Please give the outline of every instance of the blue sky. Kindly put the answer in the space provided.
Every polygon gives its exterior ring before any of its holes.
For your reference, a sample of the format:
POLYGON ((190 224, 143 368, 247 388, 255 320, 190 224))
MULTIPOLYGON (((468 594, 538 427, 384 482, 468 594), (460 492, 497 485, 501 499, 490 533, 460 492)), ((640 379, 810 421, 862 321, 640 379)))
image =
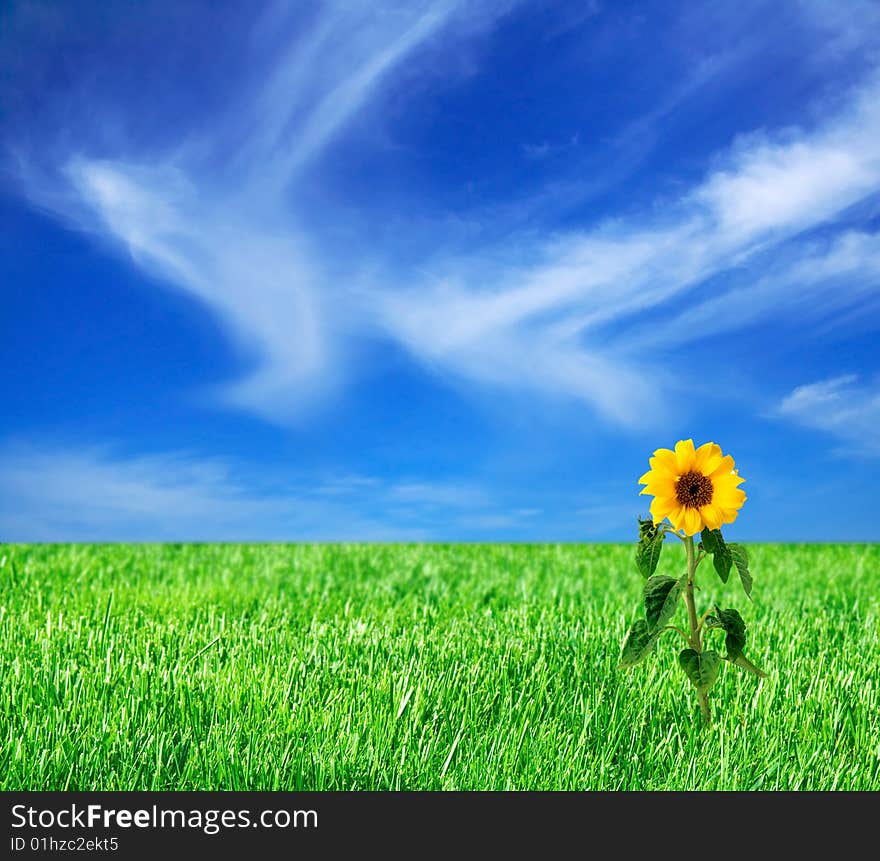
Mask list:
POLYGON ((877 540, 876 491, 880 446, 880 10, 876 3, 460 2, 13 2, 0 9, 0 366, 0 539, 7 541, 172 540, 581 541, 631 540, 648 501, 637 483, 653 450, 686 438, 716 442, 737 461, 749 499, 727 535, 744 540, 877 540))

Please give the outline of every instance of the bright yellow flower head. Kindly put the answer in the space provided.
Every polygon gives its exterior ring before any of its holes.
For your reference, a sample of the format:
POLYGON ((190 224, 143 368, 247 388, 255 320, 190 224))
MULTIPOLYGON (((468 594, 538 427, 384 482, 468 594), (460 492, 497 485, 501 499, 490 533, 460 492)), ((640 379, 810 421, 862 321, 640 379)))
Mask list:
POLYGON ((747 497, 738 486, 745 480, 738 475, 732 456, 723 454, 719 446, 710 442, 695 449, 692 439, 678 441, 674 450, 659 448, 649 460, 651 468, 638 481, 646 486, 640 493, 655 496, 649 508, 655 525, 667 517, 674 528, 692 536, 705 528, 718 529, 724 524, 733 522, 747 497))

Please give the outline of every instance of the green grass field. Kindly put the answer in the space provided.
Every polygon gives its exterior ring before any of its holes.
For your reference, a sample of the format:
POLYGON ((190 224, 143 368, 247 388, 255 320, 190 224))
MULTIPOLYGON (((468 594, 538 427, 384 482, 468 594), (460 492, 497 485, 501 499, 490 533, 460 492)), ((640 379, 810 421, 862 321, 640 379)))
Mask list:
MULTIPOLYGON (((617 669, 622 639, 641 609, 642 579, 633 566, 633 545, 4 545, 0 573, 0 787, 4 790, 434 790, 879 790, 880 784, 880 545, 750 545, 755 600, 749 603, 734 577, 724 586, 706 563, 698 570, 698 609, 715 602, 739 609, 748 624, 747 655, 771 674, 762 681, 726 663, 710 696, 716 722, 701 730, 696 696, 675 660, 682 640, 669 632, 646 662, 626 672, 617 669)), ((679 575, 684 569, 684 547, 669 538, 658 572, 679 575)))

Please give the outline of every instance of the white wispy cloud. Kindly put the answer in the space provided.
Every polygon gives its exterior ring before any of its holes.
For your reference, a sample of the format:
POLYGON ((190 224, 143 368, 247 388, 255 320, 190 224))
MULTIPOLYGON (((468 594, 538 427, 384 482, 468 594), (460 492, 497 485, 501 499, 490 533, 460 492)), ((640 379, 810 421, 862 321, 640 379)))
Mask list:
POLYGON ((8 441, 0 447, 0 540, 5 542, 182 540, 189 541, 416 541, 449 538, 449 530, 465 539, 479 529, 505 530, 529 520, 534 512, 508 506, 474 481, 408 479, 392 480, 360 475, 298 475, 284 481, 278 476, 270 487, 245 475, 236 464, 219 458, 205 458, 185 451, 132 456, 109 446, 81 447, 8 441))
POLYGON ((877 313, 878 288, 880 284, 880 235, 858 230, 844 230, 829 239, 804 239, 775 250, 772 258, 733 277, 727 287, 715 290, 691 302, 685 309, 662 320, 634 329, 629 342, 630 348, 642 354, 658 347, 666 348, 721 334, 730 333, 765 320, 775 319, 785 325, 825 321, 826 329, 847 318, 847 312, 860 308, 869 312, 868 321, 877 313))
POLYGON ((334 540, 351 536, 360 540, 417 539, 423 536, 417 529, 398 527, 382 519, 365 516, 352 507, 331 504, 305 492, 287 494, 254 492, 232 474, 230 467, 220 460, 206 460, 184 453, 126 457, 105 448, 40 447, 10 443, 0 450, 0 533, 6 542, 60 541, 215 540, 334 540))
MULTIPOLYGON (((351 124, 379 102, 382 88, 439 35, 466 40, 476 17, 489 27, 511 4, 468 4, 436 2, 320 5, 313 22, 268 63, 266 76, 234 102, 228 114, 207 119, 208 131, 155 154, 131 148, 113 156, 93 154, 74 128, 48 148, 60 171, 21 161, 20 177, 30 198, 127 252, 136 265, 210 306, 249 362, 250 371, 222 388, 216 397, 274 420, 292 421, 312 404, 334 393, 356 369, 347 352, 351 337, 379 335, 401 346, 433 373, 462 385, 579 399, 616 424, 630 426, 664 418, 664 396, 677 384, 653 362, 652 348, 680 349, 699 332, 737 329, 785 309, 813 322, 833 308, 858 309, 877 281, 876 234, 851 228, 823 244, 807 235, 880 190, 880 79, 869 78, 803 128, 755 129, 718 153, 703 178, 646 212, 550 235, 512 232, 504 240, 438 254, 415 269, 403 270, 378 250, 369 259, 329 264, 307 210, 298 204, 299 183, 351 124), (831 286, 835 294, 826 304, 801 301, 805 290, 815 295, 831 286), (646 331, 644 315, 660 312, 671 321, 646 331)), ((737 65, 733 56, 706 65, 669 105, 689 97, 697 84, 737 65)), ((273 13, 282 31, 287 18, 281 4, 273 13)), ((833 15, 822 25, 834 29, 833 15)))
POLYGON ((667 347, 681 346, 702 330, 697 326, 739 328, 785 308, 796 314, 803 283, 819 288, 833 283, 836 299, 829 305, 803 303, 803 317, 818 317, 838 306, 866 300, 877 283, 877 244, 874 234, 849 232, 822 249, 812 239, 793 249, 793 238, 833 220, 839 213, 880 190, 880 83, 872 81, 838 114, 813 131, 786 130, 776 142, 764 134, 739 141, 708 176, 652 219, 604 223, 591 231, 558 235, 529 249, 527 265, 487 268, 482 259, 456 262, 455 279, 424 284, 419 290, 387 291, 382 302, 387 329, 428 364, 444 366, 471 379, 547 391, 562 391, 585 399, 622 424, 644 421, 645 414, 662 415, 660 393, 664 380, 650 364, 646 341, 659 342, 658 334, 639 339, 640 314, 667 307, 678 320, 658 328, 667 347), (789 264, 772 276, 763 276, 744 292, 736 285, 720 300, 714 290, 700 290, 701 284, 725 273, 735 276, 775 248, 789 264), (854 276, 841 284, 842 270, 854 276))
MULTIPOLYGON (((442 27, 459 4, 458 0, 446 1, 419 9, 417 4, 412 7, 417 13, 411 22, 405 18, 401 28, 384 29, 370 38, 364 52, 365 58, 356 65, 353 72, 346 71, 339 82, 315 105, 292 145, 288 142, 289 151, 279 162, 285 173, 293 173, 310 157, 320 150, 345 122, 362 107, 372 91, 386 74, 415 48, 442 27)), ((371 14, 366 19, 356 23, 356 33, 363 33, 365 28, 373 19, 371 14)), ((294 60, 298 66, 302 64, 303 58, 298 54, 294 60)), ((368 5, 365 10, 371 13, 375 10, 368 5)), ((345 41, 346 48, 350 48, 350 40, 345 41)))
MULTIPOLYGON (((276 420, 288 421, 334 390, 340 371, 341 332, 351 330, 345 288, 335 287, 321 265, 294 203, 297 176, 367 104, 391 70, 448 22, 459 3, 441 2, 367 4, 325 3, 307 33, 296 38, 271 75, 243 103, 232 106, 236 120, 217 115, 210 133, 194 140, 191 135, 163 155, 127 153, 118 158, 98 158, 79 150, 91 137, 87 128, 66 132, 68 155, 60 155, 57 141, 46 149, 57 164, 47 167, 29 150, 16 149, 23 188, 35 203, 125 249, 135 263, 170 286, 190 292, 206 303, 236 342, 253 370, 216 393, 223 400, 276 420)), ((276 24, 287 24, 284 3, 275 8, 276 24)))
POLYGON ((799 386, 782 399, 776 410, 777 415, 807 427, 830 434, 845 444, 838 451, 842 454, 865 456, 880 456, 880 385, 877 380, 863 381, 855 374, 846 374, 829 379, 799 386))
POLYGON ((705 203, 724 243, 735 246, 748 243, 761 235, 802 230, 827 219, 876 189, 880 172, 880 153, 876 144, 880 130, 880 111, 877 107, 878 83, 873 82, 857 95, 846 109, 825 126, 809 134, 795 128, 776 134, 777 141, 764 134, 746 136, 735 145, 727 166, 714 172, 693 196, 705 203))
POLYGON ((490 496, 484 488, 465 484, 446 484, 434 482, 403 481, 395 484, 389 488, 389 498, 398 503, 448 507, 463 509, 484 508, 491 506, 490 496))
POLYGON ((292 223, 255 227, 249 215, 215 190, 206 198, 205 190, 180 170, 162 165, 147 167, 77 158, 70 161, 65 171, 80 200, 87 203, 105 231, 124 246, 135 263, 168 284, 192 293, 212 308, 256 369, 242 380, 231 383, 220 393, 223 399, 277 419, 289 417, 310 400, 325 393, 335 374, 332 327, 345 324, 341 314, 327 315, 315 258, 304 249, 304 237, 292 223))

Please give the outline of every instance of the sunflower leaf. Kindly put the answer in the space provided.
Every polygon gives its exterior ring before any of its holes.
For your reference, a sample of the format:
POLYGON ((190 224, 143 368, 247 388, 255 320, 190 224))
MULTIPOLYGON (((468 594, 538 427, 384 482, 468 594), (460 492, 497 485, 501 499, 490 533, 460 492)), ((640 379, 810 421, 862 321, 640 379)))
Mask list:
POLYGON ((639 517, 639 539, 635 554, 636 567, 645 579, 651 578, 657 567, 665 536, 665 528, 656 526, 650 518, 644 520, 639 517))
POLYGON ((727 546, 733 563, 738 571, 745 594, 751 601, 751 593, 753 584, 753 580, 748 567, 748 554, 745 546, 737 543, 732 543, 727 546))
POLYGON ((721 657, 716 651, 697 652, 692 649, 683 649, 679 655, 679 663, 691 682, 698 690, 706 691, 713 685, 717 678, 720 669, 721 657))
POLYGON ((629 668, 639 663, 647 657, 653 649, 661 632, 650 630, 647 622, 643 619, 639 619, 631 627, 623 644, 619 668, 629 668))
POLYGON ((723 610, 716 605, 717 621, 726 633, 725 643, 728 661, 735 662, 741 656, 746 642, 746 626, 741 616, 737 610, 730 608, 723 610))
POLYGON ((710 554, 714 553, 716 549, 719 539, 723 545, 723 539, 720 530, 712 530, 708 528, 704 528, 701 533, 701 539, 702 545, 706 552, 710 554))
POLYGON ((713 556, 713 565, 720 578, 725 584, 728 580, 730 571, 734 561, 730 550, 730 546, 726 544, 720 530, 710 530, 708 528, 701 531, 702 544, 705 551, 713 556))
POLYGON ((746 659, 744 655, 740 655, 732 662, 737 666, 755 675, 760 678, 768 678, 768 674, 756 666, 747 659, 746 659))
POLYGON ((645 614, 649 628, 652 632, 665 625, 674 614, 677 608, 682 592, 687 580, 686 574, 678 579, 664 575, 654 575, 649 578, 644 589, 645 614))

